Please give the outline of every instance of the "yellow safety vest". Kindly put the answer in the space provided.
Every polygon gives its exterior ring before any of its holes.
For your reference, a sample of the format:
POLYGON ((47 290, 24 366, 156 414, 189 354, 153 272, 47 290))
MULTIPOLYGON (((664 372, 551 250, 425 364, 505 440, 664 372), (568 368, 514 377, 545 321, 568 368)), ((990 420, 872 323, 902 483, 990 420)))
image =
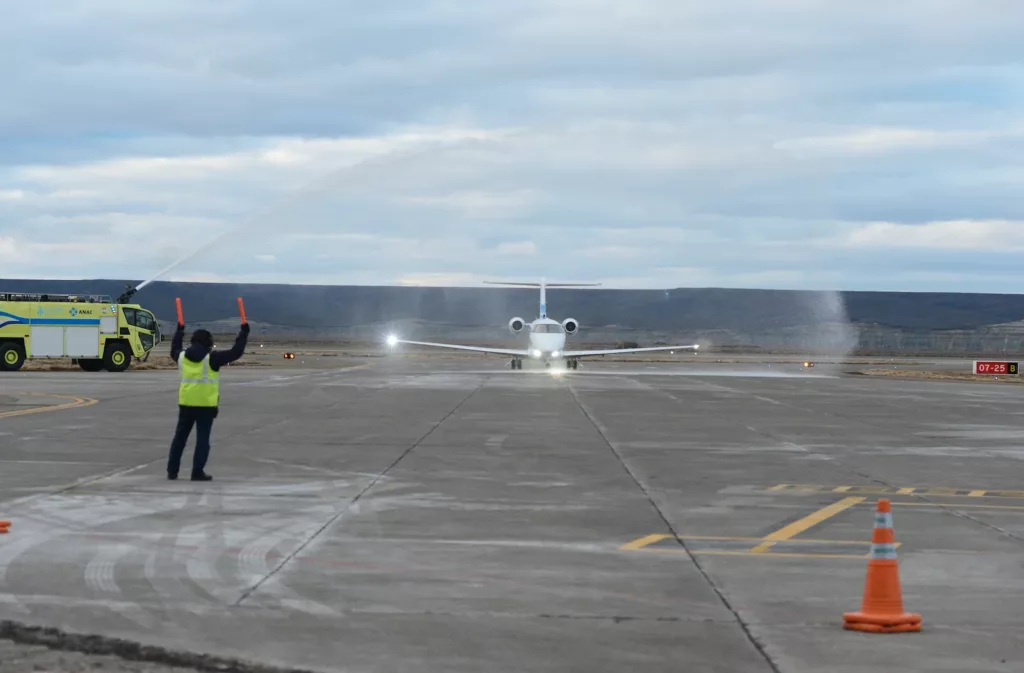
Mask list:
POLYGON ((179 390, 179 405, 193 407, 217 407, 219 402, 219 372, 210 369, 209 354, 201 361, 197 363, 187 359, 183 350, 178 357, 179 371, 181 375, 181 382, 179 390))

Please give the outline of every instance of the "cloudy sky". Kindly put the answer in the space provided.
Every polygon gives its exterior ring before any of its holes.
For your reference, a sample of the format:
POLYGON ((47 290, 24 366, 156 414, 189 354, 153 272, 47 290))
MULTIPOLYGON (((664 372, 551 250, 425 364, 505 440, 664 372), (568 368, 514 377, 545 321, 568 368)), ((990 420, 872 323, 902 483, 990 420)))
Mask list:
POLYGON ((999 291, 1024 292, 1024 4, 1017 0, 772 0, 461 0, 56 0, 5 4, 0 30, 0 277, 147 279, 186 257, 161 279, 356 284, 475 284, 484 279, 599 281, 614 287, 733 287, 999 291))

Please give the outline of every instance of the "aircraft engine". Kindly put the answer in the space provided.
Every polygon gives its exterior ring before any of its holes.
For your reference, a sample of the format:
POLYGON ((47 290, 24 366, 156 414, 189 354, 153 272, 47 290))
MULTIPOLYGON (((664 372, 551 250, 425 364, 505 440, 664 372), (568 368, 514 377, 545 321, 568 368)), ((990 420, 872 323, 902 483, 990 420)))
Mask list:
POLYGON ((573 334, 578 331, 579 326, 577 320, 570 318, 563 321, 562 325, 567 334, 573 334))
POLYGON ((509 328, 512 333, 516 334, 523 330, 525 326, 525 322, 522 318, 516 317, 509 320, 509 328))

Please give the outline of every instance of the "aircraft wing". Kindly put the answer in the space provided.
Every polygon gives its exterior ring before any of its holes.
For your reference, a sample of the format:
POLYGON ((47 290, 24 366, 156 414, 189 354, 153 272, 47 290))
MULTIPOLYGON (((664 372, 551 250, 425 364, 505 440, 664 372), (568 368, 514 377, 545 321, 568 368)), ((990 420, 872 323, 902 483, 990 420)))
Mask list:
POLYGON ((634 348, 617 349, 595 350, 576 350, 578 351, 566 350, 561 355, 566 358, 574 358, 609 355, 624 354, 659 351, 682 350, 695 350, 699 349, 699 345, 694 344, 690 345, 665 346, 634 348))
POLYGON ((412 341, 399 339, 391 342, 397 344, 405 344, 443 348, 500 355, 513 356, 528 357, 531 352, 527 350, 507 349, 484 347, 479 347, 439 343, 412 341))

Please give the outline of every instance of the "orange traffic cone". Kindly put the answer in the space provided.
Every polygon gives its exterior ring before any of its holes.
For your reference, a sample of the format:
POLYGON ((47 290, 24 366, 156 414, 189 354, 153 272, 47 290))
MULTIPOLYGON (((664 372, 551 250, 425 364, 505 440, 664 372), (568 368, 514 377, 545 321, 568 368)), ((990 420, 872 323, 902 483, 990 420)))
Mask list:
POLYGON ((920 632, 922 616, 904 612, 895 545, 895 539, 890 500, 881 498, 877 504, 874 530, 861 611, 844 614, 844 629, 874 633, 889 633, 920 632))

